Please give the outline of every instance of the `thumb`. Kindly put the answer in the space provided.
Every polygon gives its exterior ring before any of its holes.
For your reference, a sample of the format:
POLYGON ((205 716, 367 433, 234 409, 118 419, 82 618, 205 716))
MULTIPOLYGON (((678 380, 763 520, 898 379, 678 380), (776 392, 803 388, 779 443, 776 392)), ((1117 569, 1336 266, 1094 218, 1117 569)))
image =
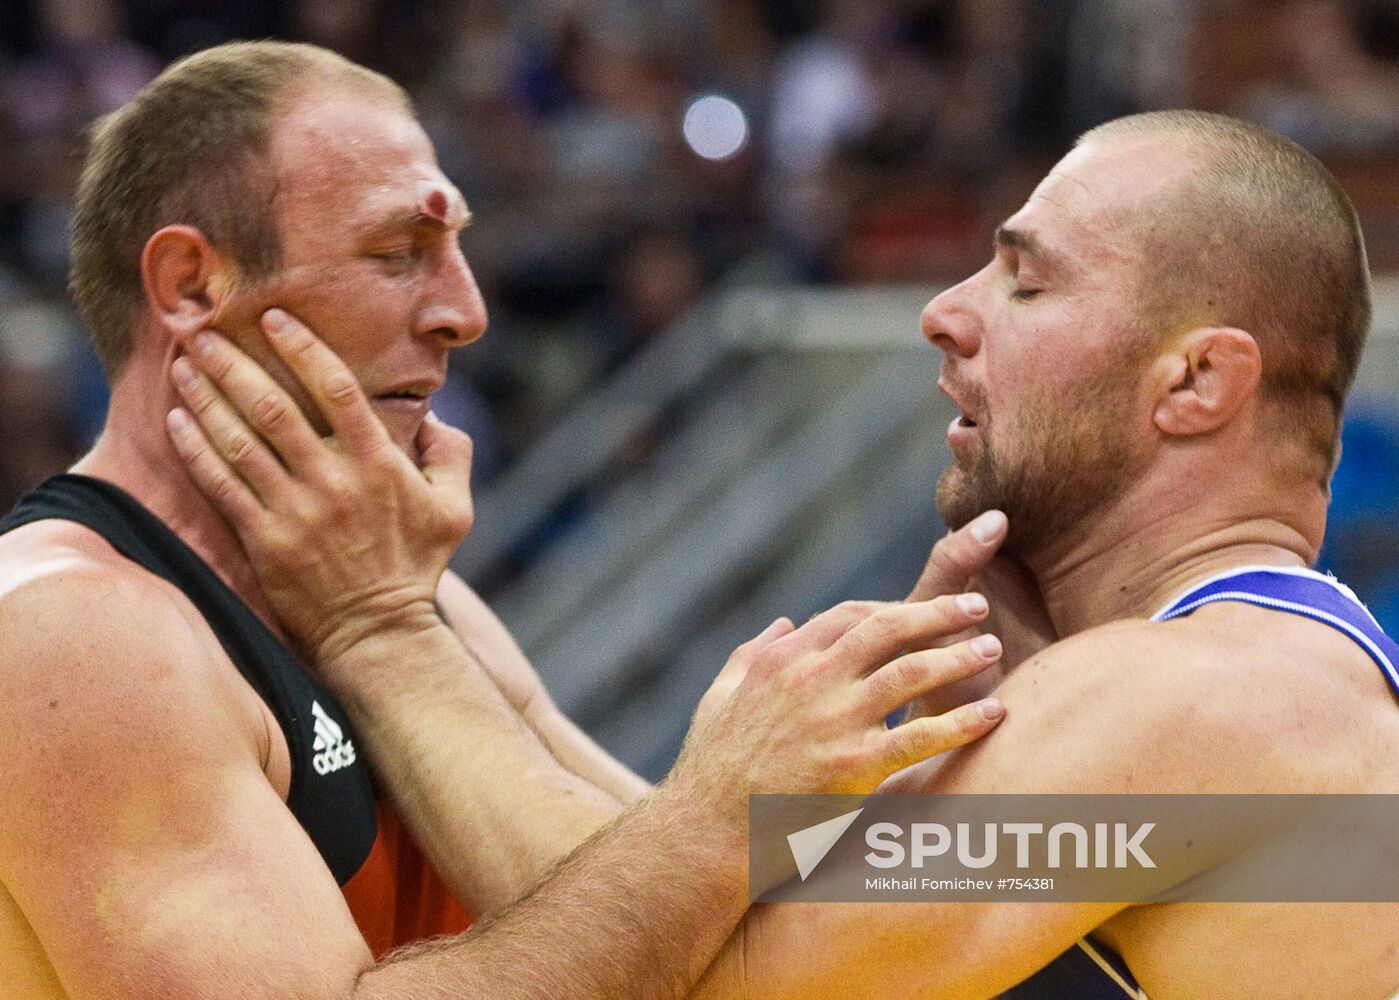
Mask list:
POLYGON ((452 427, 430 413, 419 429, 416 441, 419 453, 421 473, 433 486, 452 494, 469 494, 473 444, 471 438, 459 429, 452 427))
POLYGON ((757 656, 769 645, 794 631, 796 627, 788 617, 782 616, 775 620, 756 636, 737 647, 726 662, 716 678, 716 682, 720 678, 741 680, 757 656))
POLYGON ((943 536, 934 546, 920 578, 908 596, 907 601, 925 601, 935 597, 964 592, 968 587, 971 578, 983 570, 1004 541, 1008 530, 1008 521, 1005 514, 998 510, 991 510, 983 513, 962 527, 943 536))

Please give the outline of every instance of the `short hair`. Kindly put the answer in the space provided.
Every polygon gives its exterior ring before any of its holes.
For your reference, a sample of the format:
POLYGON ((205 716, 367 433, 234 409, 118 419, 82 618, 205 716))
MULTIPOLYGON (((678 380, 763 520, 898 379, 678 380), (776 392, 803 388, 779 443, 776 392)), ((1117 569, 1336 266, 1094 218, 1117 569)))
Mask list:
POLYGON ((1335 178, 1316 158, 1295 143, 1260 126, 1213 113, 1180 110, 1144 113, 1114 120, 1087 132, 1078 142, 1167 135, 1185 139, 1180 154, 1191 163, 1188 172, 1133 226, 1144 240, 1138 302, 1146 328, 1164 334, 1194 324, 1233 326, 1248 331, 1258 342, 1263 363, 1262 398, 1270 402, 1280 429, 1299 445, 1308 474, 1327 480, 1335 465, 1344 400, 1353 380, 1371 318, 1371 286, 1364 242, 1355 209, 1335 178))
POLYGON ((199 52, 172 64, 125 106, 97 121, 77 191, 70 243, 70 286, 109 380, 115 379, 131 352, 132 325, 144 300, 139 260, 148 237, 164 226, 183 223, 197 228, 238 266, 240 279, 254 280, 274 274, 281 264, 282 243, 275 207, 278 180, 268 154, 275 118, 292 99, 318 83, 354 88, 369 97, 410 107, 408 96, 393 81, 327 50, 306 44, 261 41, 228 43, 199 52))

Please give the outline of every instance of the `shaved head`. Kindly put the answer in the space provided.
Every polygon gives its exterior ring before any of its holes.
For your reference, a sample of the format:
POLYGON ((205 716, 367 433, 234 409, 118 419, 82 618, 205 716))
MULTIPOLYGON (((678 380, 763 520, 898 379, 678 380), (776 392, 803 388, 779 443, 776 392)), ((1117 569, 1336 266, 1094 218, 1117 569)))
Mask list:
POLYGON ((1078 144, 1166 140, 1170 154, 1186 161, 1187 170, 1155 202, 1129 219, 1125 233, 1137 241, 1142 260, 1138 297, 1144 329, 1161 339, 1201 326, 1228 326, 1248 331, 1258 343, 1263 362, 1263 397, 1301 472, 1325 481, 1334 467, 1342 406, 1354 376, 1370 319, 1370 283, 1362 235, 1353 206, 1332 175, 1316 158, 1290 141, 1263 128, 1222 116, 1196 111, 1167 111, 1128 116, 1085 133, 1078 144))

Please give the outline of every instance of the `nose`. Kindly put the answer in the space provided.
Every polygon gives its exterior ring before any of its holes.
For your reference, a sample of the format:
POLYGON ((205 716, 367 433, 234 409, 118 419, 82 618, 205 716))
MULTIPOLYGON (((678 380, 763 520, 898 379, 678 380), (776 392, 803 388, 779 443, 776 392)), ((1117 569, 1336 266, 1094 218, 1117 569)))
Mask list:
POLYGON ((489 316, 473 273, 460 248, 453 240, 431 282, 430 291, 417 317, 417 332, 442 346, 457 347, 472 343, 484 334, 489 316))
POLYGON ((925 306, 920 317, 920 329, 927 340, 947 354, 968 358, 976 354, 980 346, 982 325, 980 318, 972 307, 971 298, 975 276, 940 293, 925 306))

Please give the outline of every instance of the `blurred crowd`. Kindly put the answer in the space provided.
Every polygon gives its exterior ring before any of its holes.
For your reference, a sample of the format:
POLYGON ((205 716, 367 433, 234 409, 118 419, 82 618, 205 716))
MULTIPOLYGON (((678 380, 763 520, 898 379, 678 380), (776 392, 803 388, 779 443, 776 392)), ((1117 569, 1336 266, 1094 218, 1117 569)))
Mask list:
POLYGON ((271 36, 316 42, 383 71, 407 86, 450 174, 477 213, 464 245, 493 311, 487 346, 461 354, 439 411, 474 433, 482 479, 518 453, 565 407, 723 280, 777 280, 823 283, 938 281, 963 275, 981 264, 989 231, 1077 133, 1111 116, 1154 107, 1191 105, 1249 116, 1293 137, 1332 162, 1362 209, 1377 267, 1399 267, 1399 7, 1388 0, 279 0, 8 0, 0 9, 0 510, 27 486, 69 462, 101 426, 104 386, 64 293, 67 215, 88 123, 125 102, 169 60, 224 40, 271 36))

